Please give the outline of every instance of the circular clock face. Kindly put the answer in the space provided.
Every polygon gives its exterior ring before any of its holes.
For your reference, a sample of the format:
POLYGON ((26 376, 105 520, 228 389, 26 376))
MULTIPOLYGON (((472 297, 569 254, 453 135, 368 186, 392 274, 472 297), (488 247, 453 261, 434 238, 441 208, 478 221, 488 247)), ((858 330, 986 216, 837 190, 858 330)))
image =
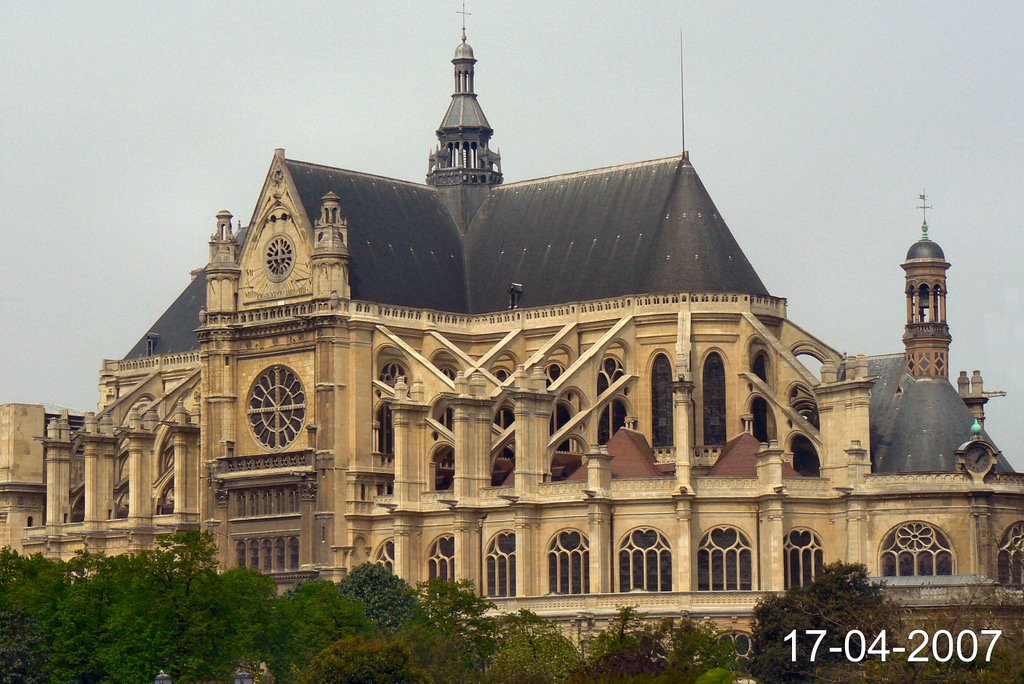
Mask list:
POLYGON ((290 238, 286 235, 276 235, 268 241, 265 251, 265 263, 268 276, 273 282, 279 282, 285 279, 291 272, 295 264, 295 248, 290 238))
POLYGON ((982 446, 978 445, 967 449, 964 454, 964 462, 966 466, 970 471, 978 473, 986 471, 989 467, 990 455, 987 449, 982 446))

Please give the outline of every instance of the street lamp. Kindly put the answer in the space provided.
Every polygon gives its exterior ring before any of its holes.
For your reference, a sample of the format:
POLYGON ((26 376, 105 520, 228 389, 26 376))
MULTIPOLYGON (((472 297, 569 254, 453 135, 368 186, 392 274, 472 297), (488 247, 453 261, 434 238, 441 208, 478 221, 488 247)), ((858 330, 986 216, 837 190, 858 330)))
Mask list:
POLYGON ((168 675, 161 669, 161 670, 154 680, 154 684, 173 684, 172 676, 168 675))
POLYGON ((253 684, 254 680, 253 675, 244 668, 239 668, 234 677, 233 684, 253 684))

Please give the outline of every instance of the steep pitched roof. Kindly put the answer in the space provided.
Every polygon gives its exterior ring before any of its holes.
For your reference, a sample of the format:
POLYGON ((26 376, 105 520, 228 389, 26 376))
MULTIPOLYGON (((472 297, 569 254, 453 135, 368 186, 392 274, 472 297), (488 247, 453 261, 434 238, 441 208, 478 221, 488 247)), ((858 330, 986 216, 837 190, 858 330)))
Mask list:
POLYGON ((301 200, 311 221, 319 217, 322 196, 331 190, 341 197, 343 212, 348 221, 350 248, 350 281, 353 299, 455 312, 467 312, 464 262, 461 238, 451 217, 432 187, 297 161, 286 160, 287 167, 298 189, 301 200))
POLYGON ((130 359, 147 356, 147 337, 152 333, 158 335, 154 350, 156 354, 165 354, 185 352, 199 349, 198 339, 194 331, 199 327, 199 310, 206 302, 206 275, 204 270, 198 273, 175 300, 123 358, 130 359))
MULTIPOLYGON (((612 478, 658 478, 674 474, 674 469, 663 468, 657 462, 652 448, 642 433, 626 428, 619 428, 607 443, 612 478)), ((571 481, 588 480, 587 467, 578 467, 566 478, 571 481)))
MULTIPOLYGON (((523 283, 522 307, 585 301, 624 295, 666 292, 729 292, 765 295, 769 293, 738 245, 688 160, 675 157, 492 187, 463 237, 435 187, 292 160, 285 160, 308 218, 318 218, 322 196, 331 191, 339 194, 349 227, 352 299, 459 313, 484 313, 506 309, 510 284, 523 283)), ((197 349, 198 310, 205 304, 205 276, 195 279, 150 329, 160 335, 159 354, 197 349)), ((146 355, 145 335, 125 358, 146 355)))
POLYGON ((678 156, 640 163, 563 175, 495 187, 473 220, 465 238, 470 306, 473 312, 495 311, 507 307, 507 290, 512 282, 523 284, 522 306, 537 306, 642 293, 691 291, 736 292, 764 295, 768 292, 736 242, 692 166, 678 156))
MULTIPOLYGON (((872 471, 878 473, 923 472, 954 472, 958 469, 954 451, 970 438, 974 418, 954 387, 945 379, 915 379, 905 371, 905 360, 902 354, 868 357, 868 375, 879 377, 872 390, 870 409, 870 432, 872 471)), ((996 467, 997 472, 1014 472, 1005 458, 1000 457, 996 467)), ((983 436, 992 443, 988 434, 983 436)))

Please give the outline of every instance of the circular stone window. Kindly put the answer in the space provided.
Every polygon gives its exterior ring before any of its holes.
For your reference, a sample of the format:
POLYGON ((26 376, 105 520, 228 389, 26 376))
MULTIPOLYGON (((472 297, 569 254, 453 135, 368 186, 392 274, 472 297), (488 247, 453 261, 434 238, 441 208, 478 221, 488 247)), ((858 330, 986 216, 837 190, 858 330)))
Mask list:
POLYGON ((271 449, 280 449, 290 444, 296 439, 305 419, 306 401, 303 385, 295 372, 284 365, 275 365, 264 371, 254 383, 250 393, 247 410, 249 422, 254 435, 260 443, 271 449))
POLYGON ((295 250, 291 239, 285 235, 278 235, 271 238, 267 245, 265 253, 265 263, 270 279, 276 282, 283 280, 291 273, 295 262, 295 250))

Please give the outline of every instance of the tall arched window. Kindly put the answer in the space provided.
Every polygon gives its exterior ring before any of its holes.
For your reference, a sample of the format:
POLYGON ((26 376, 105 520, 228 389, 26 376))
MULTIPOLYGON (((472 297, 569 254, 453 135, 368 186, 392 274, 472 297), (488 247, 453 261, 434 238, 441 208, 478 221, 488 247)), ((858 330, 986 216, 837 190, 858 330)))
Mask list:
POLYGON ((635 590, 658 591, 672 591, 672 556, 668 542, 664 535, 657 530, 649 528, 640 528, 629 533, 621 543, 619 549, 619 591, 626 592, 635 590))
POLYGON ((549 568, 549 592, 559 594, 574 594, 589 593, 589 549, 588 538, 580 532, 573 530, 567 530, 558 533, 549 546, 548 554, 549 568))
POLYGON ((236 566, 240 568, 246 567, 246 545, 244 541, 238 541, 236 544, 236 566))
POLYGON ((671 364, 665 355, 659 354, 655 359, 652 367, 651 384, 652 442, 652 446, 671 446, 673 442, 673 385, 671 364))
POLYGON ((389 402, 384 402, 378 409, 376 418, 378 431, 376 448, 378 453, 393 456, 394 452, 394 432, 392 410, 389 402))
POLYGON ((156 509, 156 515, 164 515, 173 513, 175 509, 175 492, 174 479, 172 476, 158 499, 156 509))
POLYGON ((446 581, 455 581, 455 538, 451 534, 438 538, 431 546, 428 556, 428 565, 429 579, 440 579, 446 581))
POLYGON ((815 533, 809 530, 795 529, 786 536, 784 544, 785 564, 785 588, 807 586, 822 569, 824 565, 822 543, 815 533))
POLYGON ((744 534, 734 527, 721 526, 711 529, 702 538, 697 555, 698 571, 698 591, 748 590, 752 589, 752 555, 750 543, 744 534))
POLYGON ((820 463, 818 455, 813 445, 809 439, 802 435, 796 435, 791 442, 791 450, 793 454, 793 468, 804 477, 820 477, 820 463))
POLYGON ((251 540, 248 542, 249 554, 249 562, 248 566, 258 571, 260 567, 259 558, 259 542, 256 540, 251 540))
POLYGON ((724 364, 720 355, 713 351, 707 357, 704 363, 702 378, 703 406, 703 439, 705 445, 724 445, 726 441, 726 389, 724 364))
POLYGON ((300 545, 298 537, 290 537, 288 542, 289 554, 289 570, 298 570, 300 566, 300 545))
POLYGON ((899 526, 887 535, 882 545, 880 561, 883 576, 919 576, 950 575, 954 574, 954 561, 951 545, 947 536, 937 528, 927 523, 919 522, 910 522, 899 526))
POLYGON ((282 571, 286 570, 286 540, 280 537, 275 540, 275 570, 282 571))
POLYGON ((763 351, 758 351, 754 357, 751 368, 752 373, 767 384, 768 382, 768 361, 767 354, 763 351))
POLYGON ((491 597, 516 597, 516 538, 514 532, 503 532, 494 536, 489 543, 486 550, 486 568, 487 594, 491 597))
POLYGON ((433 457, 434 475, 434 491, 445 491, 453 489, 455 470, 455 457, 453 448, 449 445, 443 445, 436 450, 433 457))
POLYGON ((618 430, 624 426, 627 412, 625 403, 621 400, 617 398, 611 400, 605 407, 602 412, 598 424, 598 431, 597 440, 599 445, 607 444, 610 439, 618 430))
POLYGON ((379 546, 374 556, 374 563, 382 566, 390 572, 394 573, 395 552, 393 539, 387 539, 379 546))
POLYGON ((269 539, 263 539, 261 545, 262 568, 264 572, 271 572, 273 568, 272 567, 273 556, 272 541, 269 539))
POLYGON ((768 403, 764 398, 758 396, 753 399, 751 403, 752 425, 753 436, 761 443, 766 443, 775 437, 774 421, 768 403))
POLYGON ((1001 584, 1021 587, 1024 582, 1024 520, 1010 526, 1003 535, 999 547, 998 562, 998 579, 1001 584))

